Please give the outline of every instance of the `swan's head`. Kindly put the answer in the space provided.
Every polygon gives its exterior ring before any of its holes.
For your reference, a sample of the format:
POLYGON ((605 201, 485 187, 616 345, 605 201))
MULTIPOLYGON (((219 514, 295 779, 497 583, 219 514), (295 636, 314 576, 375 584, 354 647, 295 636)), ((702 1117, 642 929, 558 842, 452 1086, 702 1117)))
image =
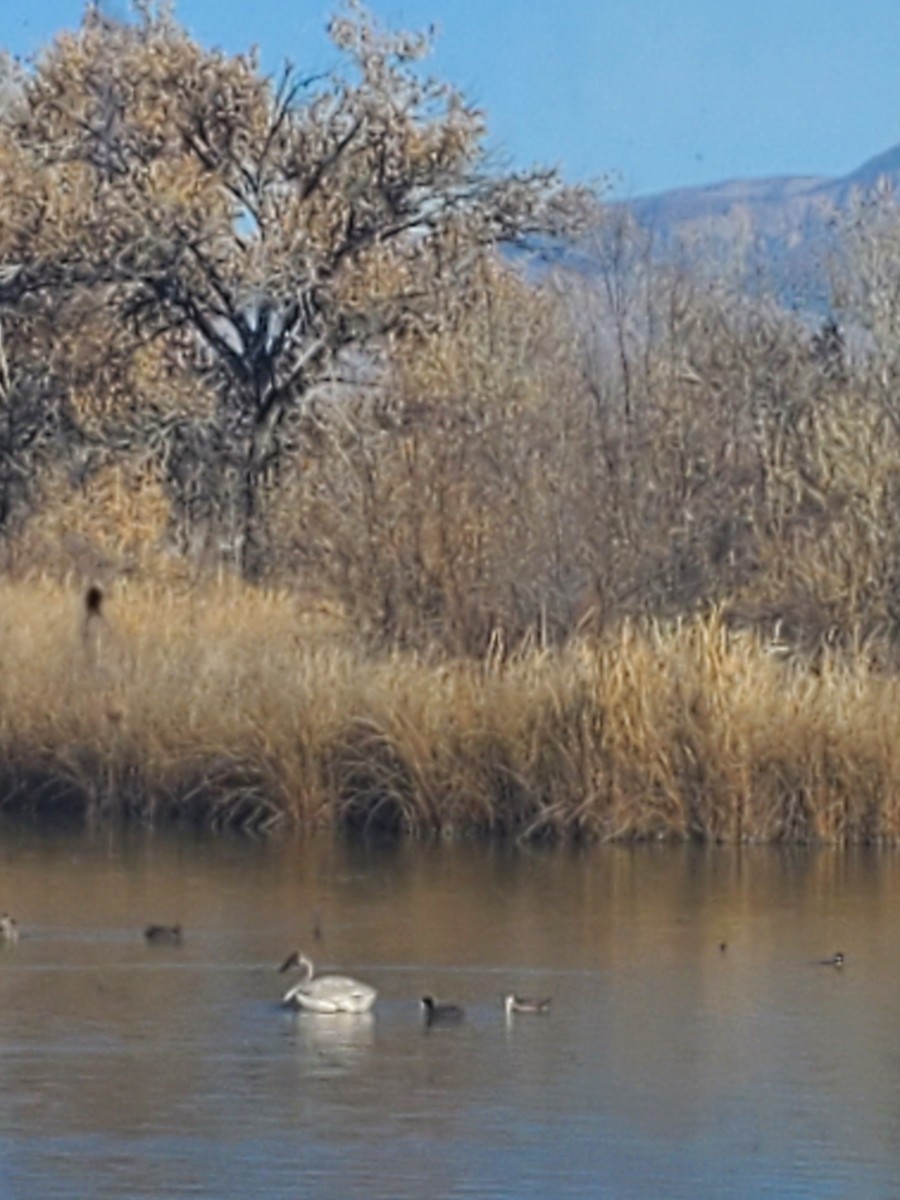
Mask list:
POLYGON ((311 960, 305 955, 295 950, 288 955, 279 968, 279 973, 284 973, 289 970, 294 969, 298 969, 304 972, 307 978, 312 978, 314 971, 314 966, 311 960))

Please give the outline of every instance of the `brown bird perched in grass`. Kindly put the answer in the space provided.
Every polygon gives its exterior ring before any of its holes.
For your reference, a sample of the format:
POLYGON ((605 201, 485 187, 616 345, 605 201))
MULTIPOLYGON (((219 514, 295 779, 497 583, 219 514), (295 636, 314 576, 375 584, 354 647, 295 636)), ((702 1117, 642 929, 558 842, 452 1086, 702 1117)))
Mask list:
POLYGON ((84 601, 85 607, 85 616, 88 620, 94 617, 102 617, 102 609, 104 598, 104 593, 102 589, 99 585, 94 584, 88 587, 85 593, 84 601))

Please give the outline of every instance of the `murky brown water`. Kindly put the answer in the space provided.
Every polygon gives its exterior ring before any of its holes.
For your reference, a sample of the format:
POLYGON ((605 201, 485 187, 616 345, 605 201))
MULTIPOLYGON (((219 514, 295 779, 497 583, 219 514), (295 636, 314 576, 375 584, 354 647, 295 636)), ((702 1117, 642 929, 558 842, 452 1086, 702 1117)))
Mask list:
POLYGON ((888 1196, 900 1178, 900 856, 885 853, 654 848, 527 852, 476 846, 343 847, 323 839, 299 844, 135 833, 79 835, 0 829, 0 908, 15 912, 25 932, 18 946, 0 953, 0 1194, 4 1197, 134 1197, 141 1196, 374 1198, 888 1196), (285 981, 274 969, 294 945, 379 987, 379 1001, 371 1018, 296 1016, 278 1006, 285 981), (467 1005, 462 1027, 425 1030, 417 1003, 425 990, 467 1005), (554 995, 552 1015, 506 1022, 499 998, 510 989, 554 995), (181 947, 146 947, 140 931, 150 921, 183 923, 187 939, 181 947), (840 948, 848 955, 843 971, 813 963, 840 948))

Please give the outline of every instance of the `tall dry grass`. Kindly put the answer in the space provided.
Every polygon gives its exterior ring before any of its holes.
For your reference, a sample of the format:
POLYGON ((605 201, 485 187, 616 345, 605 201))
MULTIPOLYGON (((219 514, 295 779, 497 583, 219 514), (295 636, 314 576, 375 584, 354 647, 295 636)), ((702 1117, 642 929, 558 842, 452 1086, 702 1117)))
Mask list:
POLYGON ((0 584, 0 803, 6 810, 189 821, 263 828, 279 825, 389 831, 420 835, 501 834, 520 838, 889 841, 900 835, 900 684, 864 666, 826 657, 814 671, 778 660, 754 634, 730 632, 718 614, 673 625, 623 623, 616 632, 549 650, 526 644, 517 653, 462 660, 363 650, 335 612, 303 608, 293 597, 226 583, 203 591, 126 586, 100 600, 47 581, 0 584))

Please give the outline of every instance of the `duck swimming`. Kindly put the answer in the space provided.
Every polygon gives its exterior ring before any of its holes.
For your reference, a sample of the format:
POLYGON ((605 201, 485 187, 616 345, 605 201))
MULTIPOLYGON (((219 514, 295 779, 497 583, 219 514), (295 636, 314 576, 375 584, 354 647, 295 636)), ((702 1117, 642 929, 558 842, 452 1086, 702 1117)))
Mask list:
POLYGON ((368 1013, 378 996, 375 988, 348 976, 337 974, 327 974, 316 976, 313 962, 305 955, 295 951, 284 962, 279 969, 282 973, 293 968, 303 971, 303 977, 283 995, 283 1002, 310 1011, 320 1013, 368 1013))
POLYGON ((5 912, 0 918, 0 942, 10 945, 16 944, 19 939, 19 929, 16 920, 5 912))
POLYGON ((464 1009, 458 1005, 446 1003, 437 1003, 432 996, 426 995, 421 998, 421 1002, 424 1012, 425 1020, 427 1025, 442 1023, 460 1023, 464 1018, 464 1009))
POLYGON ((551 998, 535 999, 522 997, 512 993, 505 997, 504 1005, 507 1016, 515 1014, 545 1014, 549 1012, 551 1004, 551 998))
POLYGON ((844 966, 845 961, 845 957, 844 953, 839 951, 827 959, 819 960, 819 965, 825 965, 840 968, 844 966))
POLYGON ((171 926, 152 924, 145 928, 144 936, 148 944, 159 945, 165 944, 174 945, 181 945, 183 938, 182 925, 176 924, 171 926))

